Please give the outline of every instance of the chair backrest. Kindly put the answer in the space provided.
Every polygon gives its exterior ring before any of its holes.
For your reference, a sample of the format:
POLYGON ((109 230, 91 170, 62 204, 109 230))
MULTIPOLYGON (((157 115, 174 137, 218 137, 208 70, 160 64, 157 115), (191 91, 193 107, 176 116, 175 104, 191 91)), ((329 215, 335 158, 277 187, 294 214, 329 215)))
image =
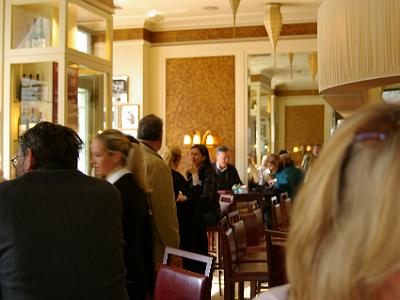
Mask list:
POLYGON ((253 211, 254 215, 255 214, 257 222, 258 232, 260 237, 263 237, 265 229, 264 220, 263 214, 261 208, 258 208, 253 211))
POLYGON ((206 264, 205 273, 203 274, 207 277, 209 277, 210 276, 213 259, 213 257, 190 252, 174 248, 169 247, 167 246, 165 250, 163 261, 163 264, 167 266, 168 262, 169 255, 174 255, 189 259, 196 261, 202 262, 206 264))
POLYGON ((226 215, 229 211, 231 211, 235 209, 234 195, 230 194, 221 194, 219 200, 220 208, 222 215, 226 215))
POLYGON ((236 249, 234 235, 232 228, 228 228, 221 236, 222 248, 224 264, 224 276, 230 277, 232 273, 233 267, 232 263, 236 263, 237 258, 236 255, 236 249))
POLYGON ((267 255, 268 275, 268 286, 271 287, 287 283, 286 269, 285 262, 285 255, 288 233, 279 231, 269 230, 265 230, 266 240, 267 255))
POLYGON ((253 201, 248 202, 247 206, 248 210, 248 213, 250 213, 254 211, 256 209, 260 207, 260 206, 257 200, 253 200, 253 201))
POLYGON ((259 244, 260 237, 259 234, 259 226, 257 221, 257 217, 255 213, 251 213, 247 214, 241 215, 241 219, 242 219, 244 223, 247 240, 247 246, 255 246, 259 244))
POLYGON ((177 300, 185 300, 189 299, 198 300, 203 300, 206 296, 206 286, 207 276, 177 268, 172 266, 161 265, 157 275, 157 277, 154 295, 154 300, 168 300, 172 299, 177 300))
POLYGON ((234 210, 236 211, 232 211, 228 213, 228 220, 230 225, 232 225, 234 223, 238 222, 241 218, 238 210, 234 210))
POLYGON ((227 230, 230 226, 227 216, 225 216, 221 218, 218 224, 219 226, 219 231, 221 235, 227 230))
POLYGON ((287 192, 283 192, 279 194, 280 197, 279 201, 280 199, 280 203, 282 203, 285 199, 289 198, 288 194, 287 192))
POLYGON ((241 220, 233 224, 232 223, 232 228, 233 228, 236 245, 236 250, 237 258, 240 258, 244 256, 247 252, 247 241, 245 227, 243 220, 241 220))

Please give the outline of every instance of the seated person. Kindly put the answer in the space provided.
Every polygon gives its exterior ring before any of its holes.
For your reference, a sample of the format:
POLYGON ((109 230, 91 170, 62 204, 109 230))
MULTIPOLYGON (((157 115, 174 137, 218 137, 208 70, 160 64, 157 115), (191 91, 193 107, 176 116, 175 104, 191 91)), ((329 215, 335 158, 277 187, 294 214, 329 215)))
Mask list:
POLYGON ((400 247, 396 237, 400 232, 400 220, 397 214, 400 208, 399 185, 400 160, 397 158, 400 150, 400 106, 383 104, 368 107, 355 113, 344 122, 321 152, 320 156, 312 167, 307 184, 303 185, 297 197, 292 216, 286 256, 287 275, 291 286, 279 287, 281 296, 272 289, 263 295, 258 295, 257 300, 275 299, 304 300, 359 300, 363 299, 390 300, 400 299, 400 247))
POLYGON ((288 154, 285 153, 278 156, 274 155, 270 155, 269 167, 271 172, 275 178, 269 182, 270 186, 277 190, 281 192, 287 192, 290 198, 294 197, 297 190, 302 182, 303 176, 302 171, 294 166, 294 162, 293 162, 288 154))
POLYGON ((231 190, 233 185, 238 184, 242 184, 241 180, 235 167, 228 163, 229 159, 228 153, 229 149, 225 146, 217 147, 216 162, 212 166, 217 175, 217 190, 231 190))

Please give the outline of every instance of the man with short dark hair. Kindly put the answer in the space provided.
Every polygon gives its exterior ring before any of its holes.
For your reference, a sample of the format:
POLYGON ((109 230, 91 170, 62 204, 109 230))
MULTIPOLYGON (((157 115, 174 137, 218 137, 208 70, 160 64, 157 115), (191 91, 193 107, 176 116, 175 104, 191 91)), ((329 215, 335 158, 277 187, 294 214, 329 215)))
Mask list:
POLYGON ((157 271, 162 261, 166 246, 179 248, 179 230, 171 170, 157 152, 161 147, 162 143, 163 123, 161 119, 153 114, 142 117, 139 123, 138 134, 138 138, 140 141, 144 156, 144 163, 146 175, 148 182, 150 191, 149 196, 149 204, 154 222, 154 231, 153 235, 154 241, 154 264, 157 271))
POLYGON ((18 178, 0 184, 0 283, 2 300, 18 300, 27 299, 31 300, 76 299, 89 300, 128 299, 124 283, 125 271, 123 260, 123 237, 121 223, 122 210, 119 193, 112 185, 105 181, 87 176, 76 169, 79 153, 82 147, 82 141, 71 128, 42 121, 24 133, 19 140, 19 153, 12 161, 16 169, 18 178))
POLYGON ((213 169, 214 169, 217 175, 217 190, 231 190, 233 185, 238 184, 242 184, 240 178, 236 169, 233 165, 229 164, 229 149, 225 146, 219 146, 216 151, 216 161, 213 165, 213 169))

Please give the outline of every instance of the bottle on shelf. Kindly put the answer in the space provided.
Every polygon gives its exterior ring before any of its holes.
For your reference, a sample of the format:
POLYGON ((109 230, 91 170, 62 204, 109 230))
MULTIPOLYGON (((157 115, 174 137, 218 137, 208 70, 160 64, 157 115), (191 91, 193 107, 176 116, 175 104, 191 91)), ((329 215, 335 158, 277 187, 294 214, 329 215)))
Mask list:
POLYGON ((25 31, 24 40, 24 48, 32 48, 32 43, 31 24, 27 24, 26 33, 25 31))
POLYGON ((35 48, 39 47, 39 27, 37 18, 34 18, 33 24, 32 37, 32 47, 35 48))
POLYGON ((39 18, 39 23, 38 44, 39 44, 38 47, 42 47, 42 48, 46 47, 46 38, 44 30, 44 25, 43 18, 39 18))

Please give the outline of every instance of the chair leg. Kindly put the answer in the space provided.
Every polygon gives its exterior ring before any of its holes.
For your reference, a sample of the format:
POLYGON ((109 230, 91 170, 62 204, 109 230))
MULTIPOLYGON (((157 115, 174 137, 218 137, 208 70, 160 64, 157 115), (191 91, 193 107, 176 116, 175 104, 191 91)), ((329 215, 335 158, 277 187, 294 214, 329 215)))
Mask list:
POLYGON ((251 298, 254 298, 256 296, 257 282, 258 281, 251 281, 251 285, 250 294, 251 298))
POLYGON ((224 300, 234 300, 235 287, 234 283, 230 283, 224 282, 224 300))
POLYGON ((244 298, 244 282, 242 281, 243 282, 239 282, 238 293, 238 298, 239 300, 243 300, 244 298))
POLYGON ((220 270, 218 270, 218 275, 219 291, 219 295, 222 296, 222 283, 221 285, 222 271, 220 270))

